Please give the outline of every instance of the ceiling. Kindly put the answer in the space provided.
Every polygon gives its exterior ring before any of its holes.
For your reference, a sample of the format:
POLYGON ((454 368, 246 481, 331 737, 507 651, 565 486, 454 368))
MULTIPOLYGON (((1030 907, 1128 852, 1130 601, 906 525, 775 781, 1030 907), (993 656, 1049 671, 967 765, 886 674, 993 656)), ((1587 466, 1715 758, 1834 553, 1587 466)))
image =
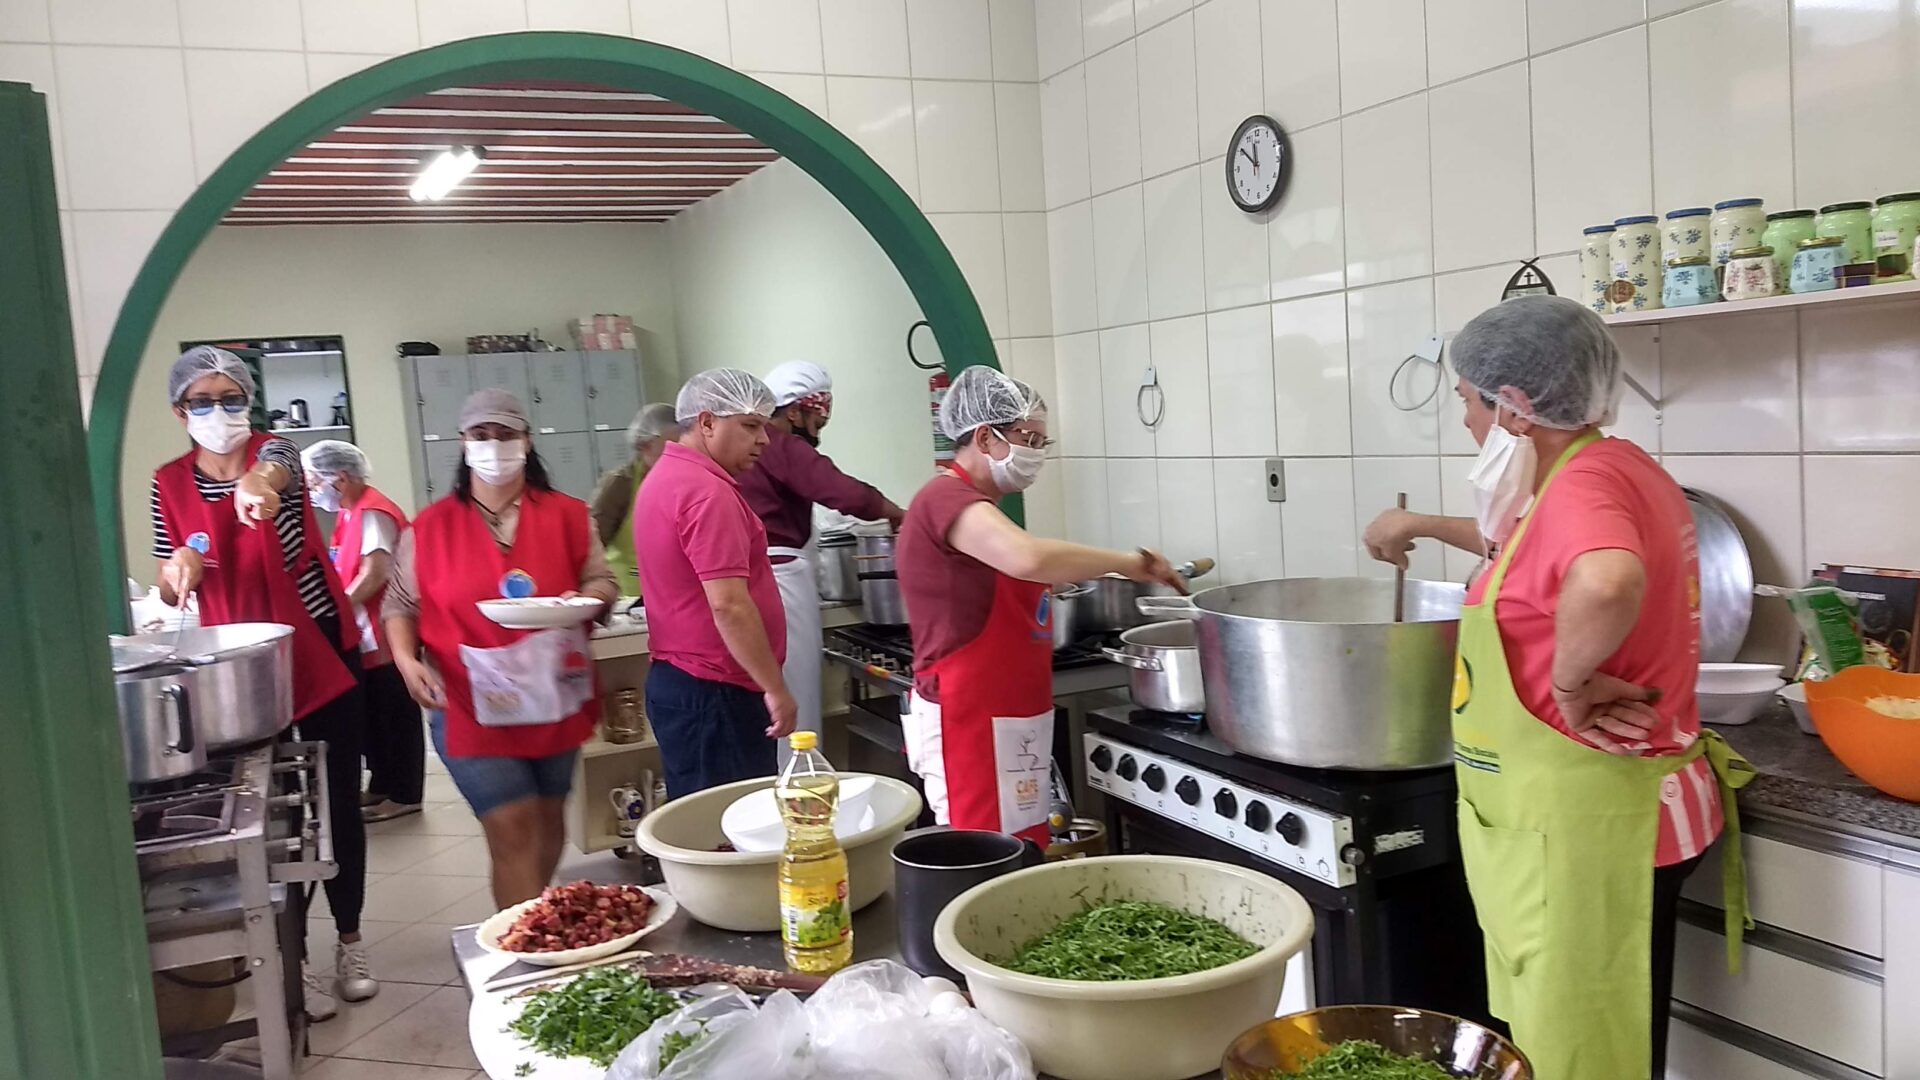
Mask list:
POLYGON ((779 155, 729 124, 659 97, 576 84, 531 82, 445 89, 380 109, 317 140, 270 172, 223 218, 223 225, 360 225, 402 222, 493 223, 516 222, 660 222, 776 160, 779 155), (426 163, 450 146, 480 146, 486 155, 476 172, 439 203, 415 203, 407 190, 426 163))

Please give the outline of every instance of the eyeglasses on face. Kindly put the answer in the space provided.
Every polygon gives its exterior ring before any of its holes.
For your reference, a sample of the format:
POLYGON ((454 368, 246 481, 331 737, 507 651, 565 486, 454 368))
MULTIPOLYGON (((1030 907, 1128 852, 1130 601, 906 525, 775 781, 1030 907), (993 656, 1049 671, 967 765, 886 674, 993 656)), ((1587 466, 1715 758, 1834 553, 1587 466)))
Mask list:
POLYGON ((224 394, 218 398, 202 395, 188 398, 182 403, 191 414, 204 416, 212 412, 216 405, 228 414, 237 415, 246 413, 250 407, 250 400, 244 393, 224 394))
POLYGON ((1054 445, 1055 441, 1037 431, 1021 431, 1010 429, 997 429, 1010 444, 1022 445, 1030 449, 1045 449, 1054 445))

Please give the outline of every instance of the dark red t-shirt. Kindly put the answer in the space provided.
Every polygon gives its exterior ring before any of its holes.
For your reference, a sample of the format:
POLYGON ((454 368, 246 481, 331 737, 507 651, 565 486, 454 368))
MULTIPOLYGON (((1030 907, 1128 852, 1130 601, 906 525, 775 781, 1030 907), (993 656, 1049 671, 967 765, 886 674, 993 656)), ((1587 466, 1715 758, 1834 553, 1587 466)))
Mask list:
POLYGON ((764 524, 769 546, 801 549, 812 534, 812 513, 815 502, 862 520, 874 520, 884 516, 886 498, 876 489, 841 472, 831 459, 800 437, 768 425, 769 442, 754 467, 736 478, 741 495, 764 524))
POLYGON ((947 536, 958 516, 971 505, 993 500, 945 469, 920 489, 910 504, 899 530, 895 561, 903 600, 908 612, 913 645, 916 692, 937 702, 938 692, 923 675, 935 663, 973 641, 983 630, 994 603, 996 570, 951 547, 947 536))

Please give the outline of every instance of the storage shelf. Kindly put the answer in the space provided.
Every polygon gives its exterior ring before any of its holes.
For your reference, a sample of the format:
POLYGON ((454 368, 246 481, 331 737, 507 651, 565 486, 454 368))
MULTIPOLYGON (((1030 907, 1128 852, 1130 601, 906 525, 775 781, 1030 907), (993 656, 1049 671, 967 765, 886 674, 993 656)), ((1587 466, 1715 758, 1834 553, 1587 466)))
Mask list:
POLYGON ((632 743, 611 743, 597 736, 580 747, 582 758, 596 758, 609 755, 631 753, 647 750, 657 749, 657 744, 650 735, 646 738, 632 743))
POLYGON ((1613 326, 1650 325, 1682 320, 1743 315, 1827 305, 1867 306, 1889 302, 1920 300, 1920 281, 1833 290, 1807 294, 1792 294, 1745 301, 1727 301, 1673 309, 1659 309, 1603 315, 1604 322, 1613 326))

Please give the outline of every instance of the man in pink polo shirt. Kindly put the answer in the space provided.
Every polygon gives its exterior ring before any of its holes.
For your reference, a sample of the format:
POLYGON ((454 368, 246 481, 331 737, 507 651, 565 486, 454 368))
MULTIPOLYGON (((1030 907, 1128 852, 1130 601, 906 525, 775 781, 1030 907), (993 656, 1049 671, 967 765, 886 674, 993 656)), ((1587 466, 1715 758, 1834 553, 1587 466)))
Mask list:
POLYGON ((735 369, 714 369, 694 375, 680 391, 674 408, 683 433, 666 447, 634 504, 634 534, 653 658, 645 690, 647 712, 662 753, 670 798, 775 772, 776 740, 793 730, 797 707, 780 670, 786 647, 783 607, 768 555, 765 528, 740 493, 736 477, 751 468, 768 442, 766 423, 773 410, 773 396, 759 378, 735 369))

